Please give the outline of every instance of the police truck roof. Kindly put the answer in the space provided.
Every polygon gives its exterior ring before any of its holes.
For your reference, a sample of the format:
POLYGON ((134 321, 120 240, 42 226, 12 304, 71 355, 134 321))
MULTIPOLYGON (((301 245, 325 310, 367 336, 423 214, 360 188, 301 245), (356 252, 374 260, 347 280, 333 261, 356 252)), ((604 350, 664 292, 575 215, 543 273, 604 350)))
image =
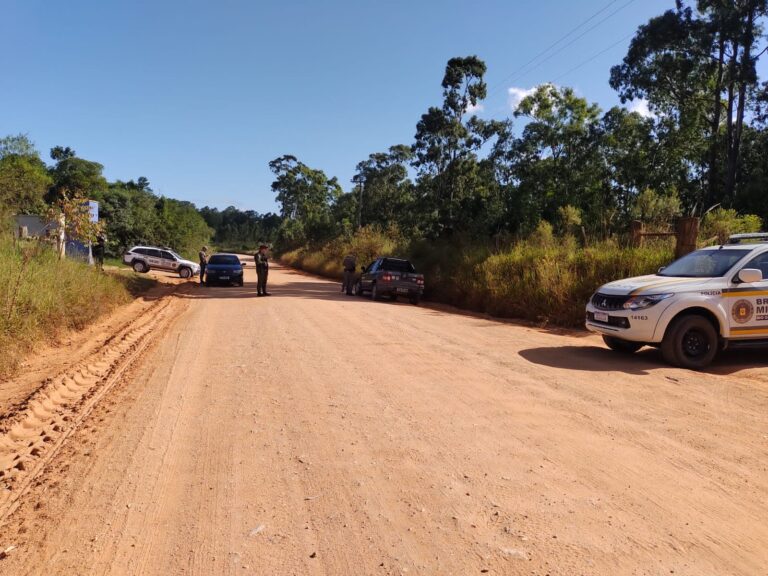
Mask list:
POLYGON ((753 244, 768 243, 768 233, 743 233, 739 234, 734 234, 730 236, 727 243, 730 244, 753 244))

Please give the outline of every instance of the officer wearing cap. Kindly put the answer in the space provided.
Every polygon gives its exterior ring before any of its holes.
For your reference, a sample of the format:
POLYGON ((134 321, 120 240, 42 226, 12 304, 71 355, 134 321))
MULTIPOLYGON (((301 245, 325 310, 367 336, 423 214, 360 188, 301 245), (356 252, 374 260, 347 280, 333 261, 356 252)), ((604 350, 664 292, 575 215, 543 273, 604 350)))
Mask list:
POLYGON ((267 296, 272 295, 267 290, 268 268, 269 270, 268 245, 262 244, 254 257, 257 275, 257 296, 267 296))

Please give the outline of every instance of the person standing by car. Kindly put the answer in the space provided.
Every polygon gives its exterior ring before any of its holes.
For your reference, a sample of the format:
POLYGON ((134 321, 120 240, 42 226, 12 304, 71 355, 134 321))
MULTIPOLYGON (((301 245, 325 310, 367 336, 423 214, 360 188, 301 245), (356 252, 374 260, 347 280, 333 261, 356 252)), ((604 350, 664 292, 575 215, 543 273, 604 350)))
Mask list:
POLYGON ((254 257, 257 275, 257 296, 267 296, 272 295, 267 292, 267 284, 269 264, 269 260, 267 252, 269 246, 262 244, 254 257))
POLYGON ((200 284, 203 285, 204 283, 204 278, 208 261, 208 256, 207 252, 208 250, 207 246, 203 246, 199 253, 200 275, 200 284))
POLYGON ((342 291, 349 295, 353 295, 353 288, 356 269, 356 256, 354 253, 350 253, 343 259, 343 282, 342 291))

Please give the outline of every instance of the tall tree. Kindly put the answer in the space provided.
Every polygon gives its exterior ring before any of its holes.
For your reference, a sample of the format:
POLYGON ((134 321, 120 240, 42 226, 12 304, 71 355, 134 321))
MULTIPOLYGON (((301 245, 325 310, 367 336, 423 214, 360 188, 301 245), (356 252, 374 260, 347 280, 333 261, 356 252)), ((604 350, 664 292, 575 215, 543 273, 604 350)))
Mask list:
POLYGON ((0 139, 0 220, 3 220, 12 213, 40 213, 44 212, 43 198, 51 182, 45 165, 40 158, 31 140, 25 135, 18 135, 5 137, 0 139))
POLYGON ((413 184, 408 176, 408 163, 413 159, 413 152, 409 146, 397 145, 389 148, 387 152, 371 154, 367 159, 359 163, 352 181, 355 186, 354 192, 357 199, 357 227, 375 224, 386 226, 391 223, 403 224, 409 213, 409 208, 413 202, 413 184))
POLYGON ((437 231, 453 229, 457 223, 457 208, 464 200, 479 190, 478 180, 477 153, 483 145, 499 131, 499 123, 482 120, 472 113, 486 96, 487 88, 483 78, 486 71, 486 64, 475 55, 461 58, 453 58, 448 61, 442 83, 443 93, 443 104, 441 108, 431 107, 421 118, 418 124, 413 149, 415 153, 414 166, 418 169, 420 187, 423 192, 424 212, 433 214, 437 231))
POLYGON ((49 171, 53 182, 48 194, 48 202, 54 202, 62 198, 66 192, 80 194, 85 197, 93 197, 99 193, 107 190, 108 186, 107 182, 103 175, 103 166, 98 163, 77 157, 74 150, 57 146, 51 150, 51 158, 57 162, 49 171))
POLYGON ((595 104, 591 104, 579 97, 569 88, 558 88, 550 83, 537 87, 535 92, 521 101, 515 113, 516 117, 526 117, 528 121, 516 150, 515 169, 520 184, 519 191, 529 197, 528 203, 539 215, 551 221, 555 219, 559 207, 569 205, 582 209, 586 213, 594 215, 598 209, 598 200, 604 179, 604 168, 600 156, 600 108, 595 104))
POLYGON ((696 196, 695 203, 701 209, 720 201, 731 202, 734 197, 739 164, 740 150, 748 101, 757 82, 756 62, 764 52, 758 46, 762 21, 768 12, 768 0, 699 0, 693 5, 677 0, 675 9, 653 19, 639 29, 622 64, 611 70, 611 85, 618 90, 623 101, 644 97, 660 114, 677 120, 677 128, 682 134, 680 141, 689 144, 688 161, 702 166, 703 184, 696 196))
POLYGON ((301 244, 309 240, 320 240, 330 237, 334 231, 332 207, 343 193, 336 177, 328 178, 322 170, 312 169, 291 155, 284 155, 270 162, 269 167, 276 176, 270 188, 277 194, 277 200, 281 206, 281 215, 283 219, 283 236, 290 244, 301 244))

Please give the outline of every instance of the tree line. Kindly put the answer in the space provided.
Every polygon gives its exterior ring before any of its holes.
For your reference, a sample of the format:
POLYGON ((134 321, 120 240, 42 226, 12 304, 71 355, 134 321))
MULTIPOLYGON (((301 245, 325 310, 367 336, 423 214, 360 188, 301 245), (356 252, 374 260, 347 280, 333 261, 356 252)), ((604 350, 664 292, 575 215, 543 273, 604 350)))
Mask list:
POLYGON ((647 103, 647 115, 618 106, 605 111, 570 88, 547 83, 539 86, 519 102, 509 118, 488 120, 475 114, 487 96, 486 65, 477 55, 449 59, 442 82, 442 102, 429 108, 417 122, 413 141, 373 153, 357 165, 351 188, 344 192, 338 180, 288 154, 277 158, 268 165, 276 177, 272 185, 283 216, 278 238, 287 248, 325 241, 365 226, 396 229, 410 238, 436 239, 461 234, 475 238, 525 237, 545 221, 563 232, 604 239, 625 232, 633 218, 663 226, 679 215, 703 215, 713 210, 726 217, 749 212, 768 222, 768 84, 757 76, 757 61, 766 54, 764 27, 768 10, 768 0, 678 0, 674 7, 639 27, 622 62, 610 69, 610 83, 625 105, 631 101, 647 103))
POLYGON ((0 219, 5 220, 12 214, 36 214, 46 217, 52 207, 66 198, 84 198, 99 202, 100 219, 104 224, 107 254, 118 257, 128 248, 137 244, 168 246, 189 255, 196 253, 202 245, 212 241, 226 249, 253 249, 259 242, 273 241, 281 220, 276 214, 262 214, 252 211, 243 211, 230 207, 222 211, 207 207, 198 210, 193 203, 160 196, 153 191, 147 178, 141 176, 135 180, 109 182, 103 175, 103 164, 79 157, 72 148, 57 146, 50 150, 51 164, 46 164, 26 134, 0 138, 0 219))

